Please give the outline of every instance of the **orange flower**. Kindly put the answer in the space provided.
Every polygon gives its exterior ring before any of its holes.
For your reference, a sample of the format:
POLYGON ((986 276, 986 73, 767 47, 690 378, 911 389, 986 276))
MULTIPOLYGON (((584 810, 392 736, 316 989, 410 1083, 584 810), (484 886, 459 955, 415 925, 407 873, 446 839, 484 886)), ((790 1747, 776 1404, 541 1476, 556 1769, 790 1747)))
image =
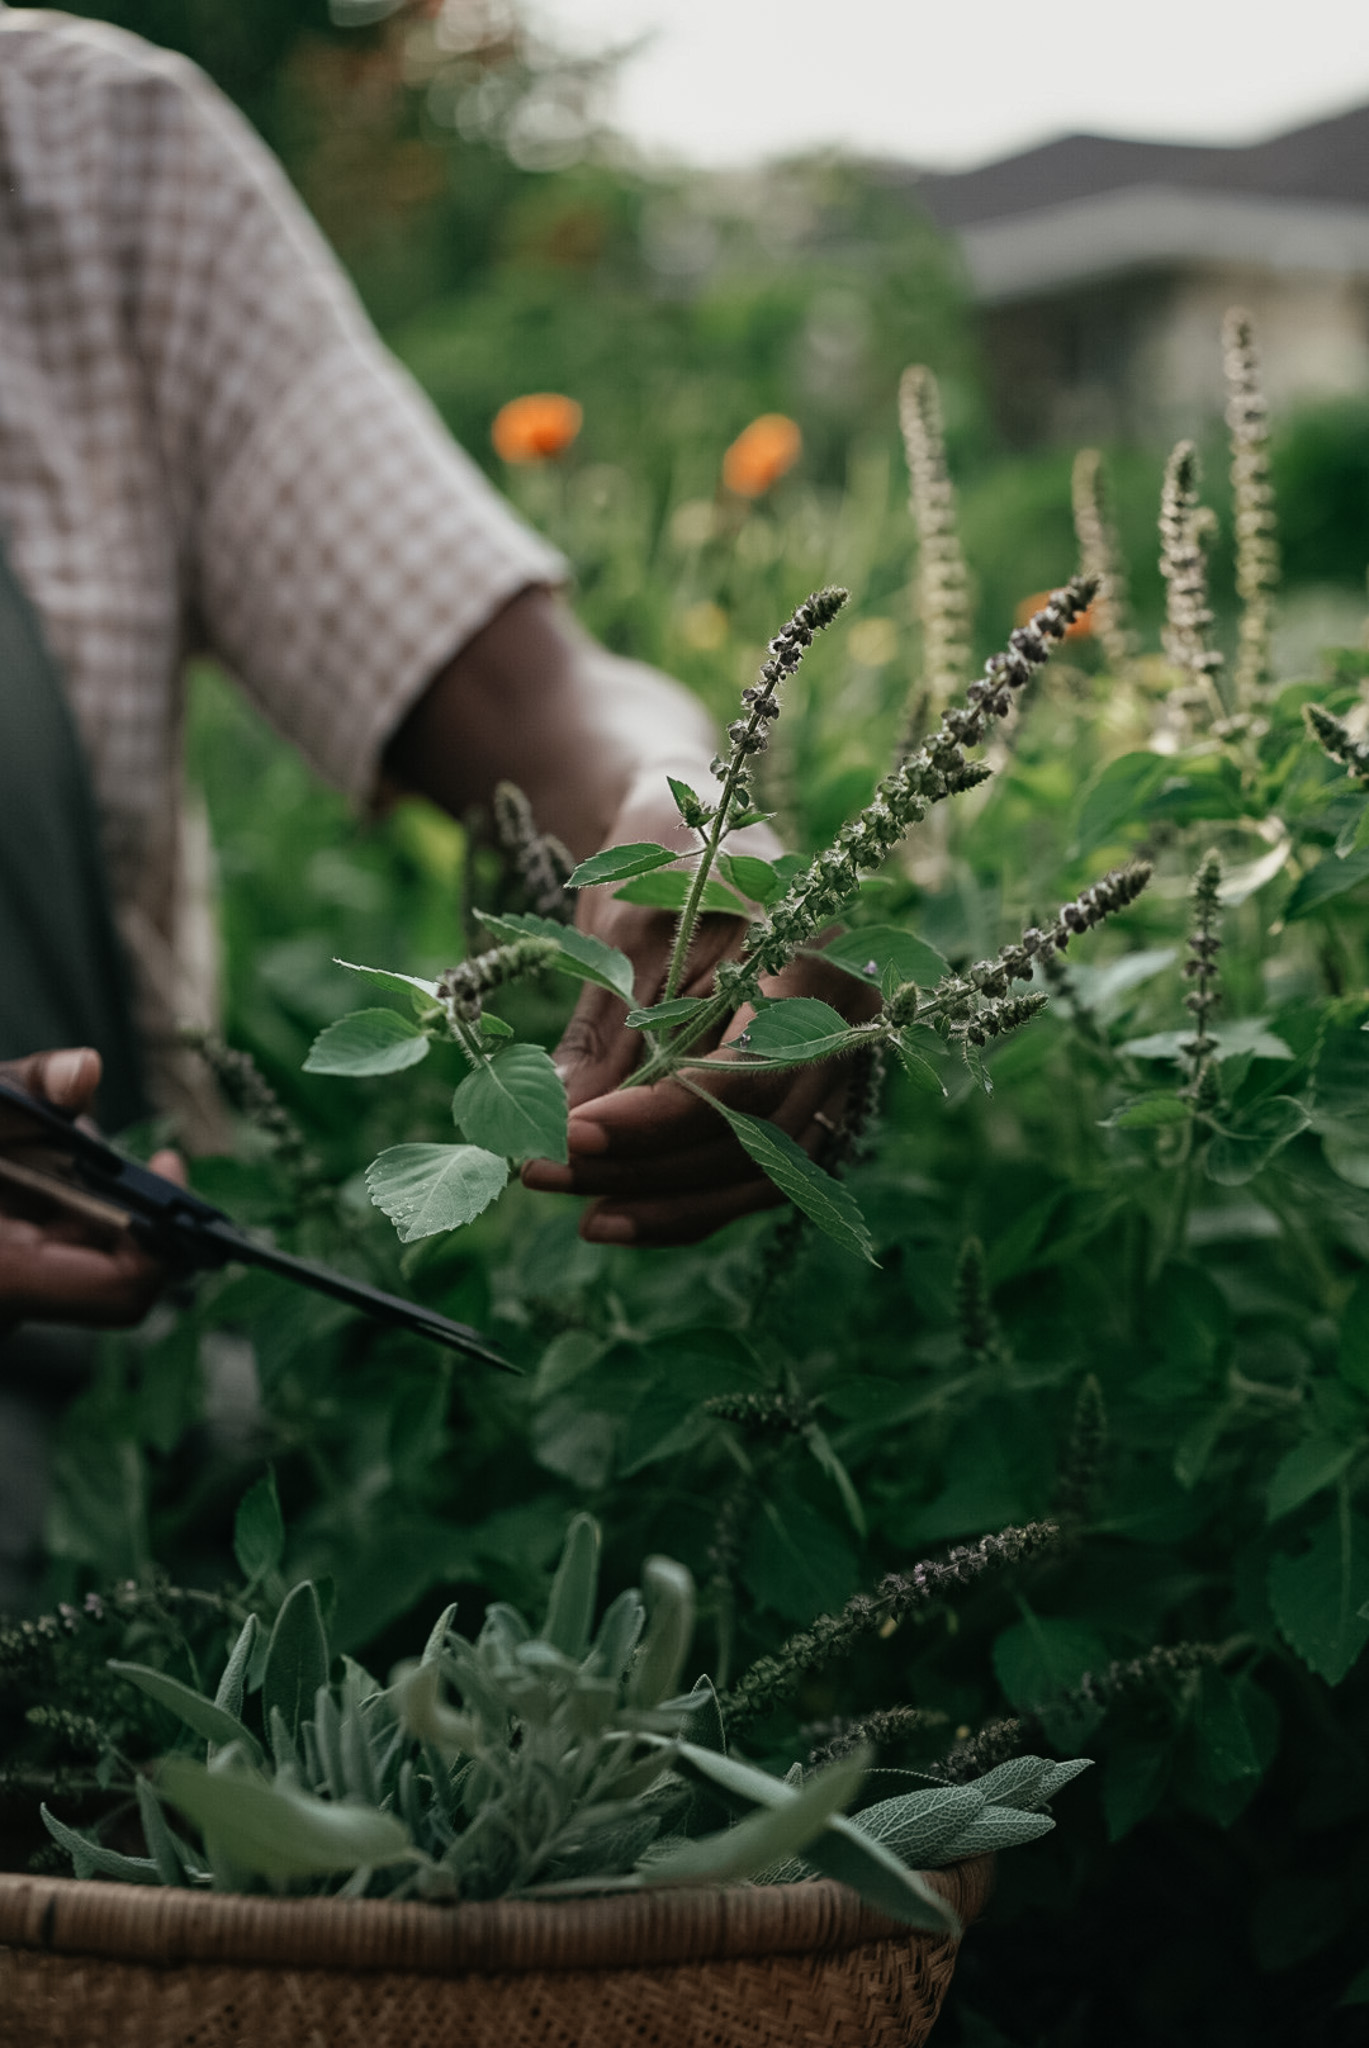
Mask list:
POLYGON ((575 440, 581 428, 583 412, 579 402, 557 393, 534 393, 515 398, 501 407, 492 424, 491 435, 497 454, 509 464, 528 464, 547 460, 562 454, 575 440))
POLYGON ((727 488, 741 496, 755 498, 765 493, 795 464, 802 450, 802 435, 797 423, 785 415, 772 413, 759 416, 746 427, 726 451, 722 467, 723 481, 727 488))
MULTIPOLYGON (((1015 622, 1018 627, 1028 624, 1033 616, 1047 605, 1054 593, 1050 591, 1043 591, 1022 600, 1016 608, 1015 622)), ((1092 636, 1094 632, 1094 611, 1092 603, 1065 629, 1064 640, 1075 640, 1092 636)))

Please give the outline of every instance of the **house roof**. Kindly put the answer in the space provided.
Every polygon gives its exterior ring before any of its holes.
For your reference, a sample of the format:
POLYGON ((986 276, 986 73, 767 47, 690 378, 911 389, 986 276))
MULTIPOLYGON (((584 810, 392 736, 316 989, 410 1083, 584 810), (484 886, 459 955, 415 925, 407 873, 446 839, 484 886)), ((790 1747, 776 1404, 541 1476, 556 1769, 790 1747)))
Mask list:
POLYGON ((1131 187, 1157 187, 1369 206, 1369 106, 1363 106, 1253 145, 1233 147, 1152 143, 1085 134, 1069 135, 964 173, 916 174, 915 188, 936 222, 956 231, 1131 187))
POLYGON ((909 185, 940 226, 957 235, 977 295, 985 302, 1005 302, 1109 276, 1163 266, 1214 263, 1369 275, 1369 105, 1246 147, 1154 143, 1075 134, 964 173, 912 173, 909 185))

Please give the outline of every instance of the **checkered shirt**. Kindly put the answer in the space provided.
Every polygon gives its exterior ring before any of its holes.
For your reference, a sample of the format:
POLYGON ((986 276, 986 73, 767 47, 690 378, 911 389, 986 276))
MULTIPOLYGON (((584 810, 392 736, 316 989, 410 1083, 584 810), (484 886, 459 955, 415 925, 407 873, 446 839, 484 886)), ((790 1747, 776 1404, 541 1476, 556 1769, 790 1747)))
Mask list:
POLYGON ((179 787, 183 659, 198 648, 218 654, 251 698, 324 776, 362 800, 373 790, 383 742, 444 663, 520 588, 564 579, 563 560, 525 528, 450 438, 418 389, 379 345, 339 268, 282 173, 241 118, 193 66, 109 26, 46 11, 0 8, 0 531, 60 666, 93 774, 119 919, 136 962, 145 1027, 164 1042, 173 1019, 204 1007, 205 942, 187 923, 186 832, 179 787))

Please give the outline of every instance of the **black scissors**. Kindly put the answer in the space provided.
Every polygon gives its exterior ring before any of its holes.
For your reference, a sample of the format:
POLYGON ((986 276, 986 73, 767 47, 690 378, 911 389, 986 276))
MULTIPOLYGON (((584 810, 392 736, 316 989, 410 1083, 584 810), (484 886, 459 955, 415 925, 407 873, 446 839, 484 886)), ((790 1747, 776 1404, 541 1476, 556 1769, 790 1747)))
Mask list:
MULTIPOLYGON (((29 1163, 0 1152, 0 1183, 60 1205, 101 1228, 128 1231, 158 1259, 181 1271, 213 1270, 234 1262, 258 1266, 330 1296, 379 1321, 406 1329, 507 1372, 518 1372, 472 1328, 309 1261, 292 1256, 247 1234, 216 1206, 125 1155, 51 1105, 0 1079, 0 1109, 19 1113, 43 1133, 34 1155, 43 1163, 29 1163)), ((10 1117, 3 1117, 7 1137, 16 1138, 10 1117)))

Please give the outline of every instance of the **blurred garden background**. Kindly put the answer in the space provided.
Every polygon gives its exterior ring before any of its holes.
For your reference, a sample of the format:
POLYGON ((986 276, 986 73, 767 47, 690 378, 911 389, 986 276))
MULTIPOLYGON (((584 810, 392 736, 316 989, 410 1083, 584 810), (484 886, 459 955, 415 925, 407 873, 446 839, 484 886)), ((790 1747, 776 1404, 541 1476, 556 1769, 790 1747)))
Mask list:
MULTIPOLYGON (((206 663, 193 674, 188 764, 214 830, 228 1043, 250 1052, 297 1124, 288 1146, 246 1115, 233 1156, 198 1164, 197 1183, 241 1217, 491 1330, 530 1375, 510 1389, 257 1276, 229 1276, 115 1344, 64 1432, 50 1534, 53 1597, 158 1567, 195 1584, 231 1575, 235 1507, 270 1464, 286 1515, 286 1573, 329 1581, 339 1642, 381 1670, 440 1599, 536 1601, 576 1505, 604 1518, 610 1579, 632 1584, 646 1549, 684 1557, 705 1589, 701 1655, 755 1653, 913 1554, 1054 1513, 1068 1537, 1056 1561, 866 1647, 856 1674, 861 1702, 926 1710, 901 1759, 921 1766, 1005 1715, 1098 1764, 1060 1803, 1058 1833, 1007 1860, 992 1919, 969 1940, 937 2039, 950 2048, 1220 2048, 1361 2041, 1369 1992, 1369 1700, 1361 1651, 1369 1637, 1369 1098, 1363 790, 1306 739, 1303 704, 1326 703, 1363 737, 1369 504, 1369 371, 1353 345, 1366 289, 1353 269, 1309 312, 1302 270, 1239 252, 1276 225, 1355 256, 1366 151, 1354 123, 1276 156, 1230 152, 1244 215, 1201 150, 1164 163, 1194 257, 1155 231, 1140 269, 1097 290, 1060 258, 1060 238, 1149 232, 1128 197, 1161 172, 1112 155, 1026 152, 1008 184, 828 152, 734 172, 653 168, 608 123, 613 57, 555 48, 510 6, 462 0, 411 10, 325 0, 111 0, 85 8, 202 63, 276 148, 386 337, 464 445, 573 563, 576 609, 609 646, 661 665, 729 717, 771 634, 811 588, 845 583, 853 603, 796 680, 766 795, 794 846, 817 847, 872 792, 926 679, 896 388, 906 364, 928 365, 940 387, 979 661, 1078 563, 1072 469, 1081 440, 1099 449, 1131 602, 1130 652, 1074 639, 1047 673, 992 782, 863 893, 855 921, 911 924, 956 967, 983 957, 1134 851, 1156 859, 1152 890, 1074 965, 1048 1013, 994 1054, 991 1096, 958 1079, 945 1103, 893 1079, 878 1154, 852 1177, 878 1245, 878 1274, 817 1240, 776 1285, 761 1284, 774 1223, 749 1222, 699 1252, 629 1256, 578 1242, 574 1205, 521 1193, 465 1231, 402 1250, 366 1200, 360 1171, 382 1145, 451 1127, 442 1078, 426 1066, 382 1086, 301 1074, 311 1039, 356 1000, 336 957, 429 974, 461 953, 466 908, 506 887, 481 836, 414 802, 366 821, 321 787, 206 663), (1272 673, 1259 720, 1225 734, 1169 727, 1155 518, 1169 443, 1190 434, 1203 460, 1218 644, 1234 662, 1239 618, 1219 321, 1242 293, 1265 321, 1282 575, 1272 673), (1206 1176, 1124 1106, 1175 1072, 1190 877, 1212 843, 1228 870, 1224 1016, 1245 1028, 1222 1053, 1227 1165, 1206 1176), (491 431, 508 401, 542 392, 573 400, 580 427, 548 460, 491 431), (768 1387, 807 1418, 779 1443, 711 1416, 704 1401, 768 1387), (725 452, 763 415, 797 424, 784 458, 724 480, 725 452), (1266 1145, 1271 1100, 1301 1107, 1266 1145), (1111 191, 1117 215, 1078 211, 1111 191)), ((847 1705, 825 1678, 812 1685, 772 1755, 847 1705)), ((510 1002, 519 1026, 553 1043, 564 1011, 541 989, 510 1002)))

